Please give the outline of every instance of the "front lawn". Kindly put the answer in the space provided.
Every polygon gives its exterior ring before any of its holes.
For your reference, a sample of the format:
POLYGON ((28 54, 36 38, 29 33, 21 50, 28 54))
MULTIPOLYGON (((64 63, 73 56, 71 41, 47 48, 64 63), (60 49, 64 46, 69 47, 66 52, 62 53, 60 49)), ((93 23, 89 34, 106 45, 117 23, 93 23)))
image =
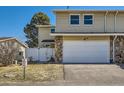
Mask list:
POLYGON ((23 76, 23 70, 22 66, 14 66, 16 65, 12 66, 4 67, 0 67, 0 82, 10 82, 25 81, 44 81, 55 80, 59 80, 63 79, 63 65, 55 64, 31 64, 33 65, 28 65, 26 69, 26 77, 24 81, 23 76))

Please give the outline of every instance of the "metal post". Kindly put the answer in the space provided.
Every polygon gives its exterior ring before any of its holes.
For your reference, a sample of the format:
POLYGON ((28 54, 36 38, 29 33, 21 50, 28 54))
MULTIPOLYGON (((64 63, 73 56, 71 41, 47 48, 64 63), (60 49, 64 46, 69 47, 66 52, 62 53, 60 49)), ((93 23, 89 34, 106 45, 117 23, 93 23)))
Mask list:
POLYGON ((23 72, 23 78, 25 81, 26 75, 26 71, 27 63, 27 59, 23 58, 25 59, 22 59, 23 72))
MULTIPOLYGON (((117 35, 116 35, 113 40, 113 62, 115 62, 115 41, 117 37, 117 35)), ((116 32, 116 24, 118 11, 116 11, 116 13, 114 17, 114 32, 116 32)))
POLYGON ((116 35, 113 40, 113 62, 115 62, 115 41, 117 37, 117 35, 116 35))
POLYGON ((40 48, 38 46, 38 63, 40 63, 39 52, 40 52, 40 48))
POLYGON ((26 70, 26 68, 27 67, 23 66, 23 78, 25 81, 25 76, 26 72, 25 74, 26 70))

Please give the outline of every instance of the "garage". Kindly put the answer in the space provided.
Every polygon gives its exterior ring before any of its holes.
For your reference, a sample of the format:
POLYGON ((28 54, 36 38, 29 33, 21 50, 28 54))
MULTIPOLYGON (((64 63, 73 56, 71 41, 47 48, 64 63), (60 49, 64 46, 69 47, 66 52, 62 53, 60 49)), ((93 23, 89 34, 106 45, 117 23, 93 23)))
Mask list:
POLYGON ((64 40, 63 43, 63 63, 110 63, 110 41, 108 40, 64 40))

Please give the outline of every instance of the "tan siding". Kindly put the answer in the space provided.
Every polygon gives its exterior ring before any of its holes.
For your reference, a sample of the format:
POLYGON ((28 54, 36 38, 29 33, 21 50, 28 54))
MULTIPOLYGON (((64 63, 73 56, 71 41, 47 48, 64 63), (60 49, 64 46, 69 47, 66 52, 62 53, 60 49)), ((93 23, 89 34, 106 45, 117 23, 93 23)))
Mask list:
POLYGON ((70 13, 60 13, 56 15, 56 21, 57 19, 56 24, 56 31, 59 32, 63 32, 61 31, 66 32, 92 32, 90 31, 95 32, 103 32, 104 30, 104 14, 102 13, 103 14, 94 13, 90 13, 94 15, 94 24, 92 25, 84 25, 83 20, 83 14, 88 14, 86 13, 81 13, 80 16, 80 25, 70 25, 69 22, 70 24, 69 19, 69 15, 72 13, 68 14, 70 13))
POLYGON ((114 17, 115 13, 110 13, 107 15, 106 22, 107 23, 106 26, 107 32, 114 32, 114 24, 115 18, 114 17))
MULTIPOLYGON (((72 13, 65 12, 63 13, 56 13, 56 32, 104 32, 105 30, 105 13, 100 13, 102 12, 98 13, 94 12, 89 13, 88 11, 88 13, 82 12, 76 13, 79 14, 80 14, 80 25, 70 25, 69 22, 69 16, 70 14, 74 14, 74 12, 72 13), (90 26, 86 25, 83 24, 83 15, 85 14, 93 14, 94 16, 94 24, 90 26)), ((115 17, 116 12, 109 12, 107 15, 106 20, 107 18, 106 23, 106 31, 109 32, 114 32, 114 27, 115 23, 114 25, 115 20, 114 15, 115 17)), ((124 13, 118 13, 117 17, 116 26, 116 31, 119 32, 124 32, 124 13)))
POLYGON ((26 57, 26 48, 25 48, 21 46, 20 47, 20 51, 24 52, 23 53, 23 56, 26 57))
POLYGON ((117 18, 117 22, 116 25, 117 23, 116 30, 118 32, 124 32, 124 13, 118 13, 117 18))
POLYGON ((50 28, 39 28, 38 33, 38 42, 39 46, 38 44, 39 48, 41 45, 41 41, 47 39, 54 39, 54 37, 50 36, 50 28))

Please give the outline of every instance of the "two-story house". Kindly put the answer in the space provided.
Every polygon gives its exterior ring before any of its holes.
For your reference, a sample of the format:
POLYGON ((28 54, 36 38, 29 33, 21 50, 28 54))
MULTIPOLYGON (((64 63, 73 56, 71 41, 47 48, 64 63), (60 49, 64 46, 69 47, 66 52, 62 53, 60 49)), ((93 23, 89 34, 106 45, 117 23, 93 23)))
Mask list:
POLYGON ((124 36, 123 38, 124 32, 124 11, 120 10, 54 10, 53 12, 55 13, 56 17, 56 22, 55 31, 53 31, 49 34, 54 37, 55 37, 55 55, 56 63, 104 63, 119 62, 123 62, 124 60, 124 36))

